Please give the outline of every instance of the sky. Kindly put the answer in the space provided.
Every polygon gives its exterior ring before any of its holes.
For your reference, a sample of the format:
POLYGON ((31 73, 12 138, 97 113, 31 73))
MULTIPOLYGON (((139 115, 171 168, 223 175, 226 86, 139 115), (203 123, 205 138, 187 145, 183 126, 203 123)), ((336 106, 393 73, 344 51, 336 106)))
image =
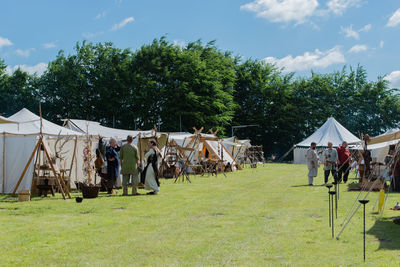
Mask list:
POLYGON ((228 50, 244 59, 259 59, 274 64, 285 72, 295 72, 297 76, 311 76, 311 71, 325 73, 340 70, 345 66, 356 68, 358 64, 366 68, 370 81, 385 76, 392 87, 400 87, 400 0, 207 0, 198 1, 188 0, 67 0, 0 0, 0 58, 4 60, 10 73, 19 67, 27 72, 41 75, 46 69, 47 63, 55 59, 60 50, 64 50, 66 54, 73 54, 76 43, 84 40, 95 43, 102 42, 113 42, 116 47, 123 48, 139 49, 142 45, 151 43, 153 39, 166 36, 168 40, 182 46, 190 42, 200 39, 204 42, 215 40, 218 47, 223 50, 228 50))

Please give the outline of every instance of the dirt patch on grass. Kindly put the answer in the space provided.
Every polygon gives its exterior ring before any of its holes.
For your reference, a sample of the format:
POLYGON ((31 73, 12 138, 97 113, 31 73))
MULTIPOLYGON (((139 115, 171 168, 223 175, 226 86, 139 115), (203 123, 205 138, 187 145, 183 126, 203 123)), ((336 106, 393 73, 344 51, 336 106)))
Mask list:
POLYGON ((210 215, 212 216, 221 217, 222 216, 226 216, 226 214, 222 213, 214 213, 210 215))

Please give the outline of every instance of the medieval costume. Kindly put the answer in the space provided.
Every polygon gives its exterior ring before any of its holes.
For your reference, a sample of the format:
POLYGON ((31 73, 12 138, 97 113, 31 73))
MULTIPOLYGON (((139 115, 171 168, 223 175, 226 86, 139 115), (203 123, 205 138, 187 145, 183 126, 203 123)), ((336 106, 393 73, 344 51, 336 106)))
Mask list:
POLYGON ((119 148, 118 147, 116 148, 112 146, 108 146, 106 149, 107 167, 107 190, 109 194, 112 194, 112 191, 119 174, 119 159, 118 152, 119 148))
POLYGON ((309 148, 306 155, 308 167, 309 172, 308 173, 308 177, 309 185, 313 185, 313 178, 317 176, 318 174, 319 162, 319 158, 315 149, 309 148))
POLYGON ((337 169, 337 165, 336 164, 338 160, 338 155, 336 149, 329 149, 329 148, 324 151, 324 160, 325 158, 324 165, 324 180, 326 184, 328 182, 329 174, 332 173, 332 177, 333 175, 335 181, 337 181, 337 177, 336 173, 337 169))
POLYGON ((391 166, 390 173, 391 174, 392 174, 391 184, 390 186, 393 192, 400 192, 400 157, 398 156, 397 155, 391 166))
POLYGON ((158 178, 158 173, 159 159, 161 158, 159 154, 154 148, 150 148, 150 149, 145 155, 145 159, 147 163, 147 164, 143 172, 144 176, 144 181, 145 189, 148 190, 152 190, 151 194, 156 194, 158 193, 160 184, 158 178))
POLYGON ((138 163, 138 152, 136 147, 132 144, 129 143, 122 146, 119 153, 119 157, 121 161, 121 173, 123 177, 123 183, 122 181, 123 189, 123 195, 128 195, 128 186, 130 179, 132 184, 132 195, 137 195, 137 187, 139 183, 138 176, 137 161, 138 163))
POLYGON ((340 145, 337 149, 338 159, 338 182, 340 183, 342 179, 342 175, 343 177, 343 182, 345 183, 347 182, 350 169, 350 153, 347 147, 341 146, 340 145))

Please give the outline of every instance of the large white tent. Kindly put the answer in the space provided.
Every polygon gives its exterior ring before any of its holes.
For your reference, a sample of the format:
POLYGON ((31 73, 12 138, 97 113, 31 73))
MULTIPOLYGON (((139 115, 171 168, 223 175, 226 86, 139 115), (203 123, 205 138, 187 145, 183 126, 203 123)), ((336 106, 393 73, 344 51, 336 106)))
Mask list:
MULTIPOLYGON (((83 150, 86 146, 84 134, 65 128, 44 119, 40 120, 40 117, 25 108, 6 119, 13 122, 0 123, 0 193, 12 193, 19 179, 38 140, 41 133, 46 139, 54 155, 56 141, 62 138, 65 143, 62 150, 66 152, 65 157, 65 164, 67 168, 73 165, 73 168, 70 172, 71 181, 80 181, 84 179, 83 168, 83 150), (71 164, 75 151, 76 155, 73 164, 71 164)), ((33 159, 18 189, 19 190, 31 190, 33 180, 34 166, 34 161, 33 159)), ((72 187, 75 184, 71 183, 72 187)))
POLYGON ((360 142, 360 139, 355 136, 337 121, 331 116, 321 127, 310 136, 301 142, 295 145, 294 150, 294 164, 306 164, 306 153, 312 142, 314 142, 317 144, 317 148, 319 152, 326 148, 328 142, 332 142, 334 147, 338 146, 344 141, 351 143, 360 142))

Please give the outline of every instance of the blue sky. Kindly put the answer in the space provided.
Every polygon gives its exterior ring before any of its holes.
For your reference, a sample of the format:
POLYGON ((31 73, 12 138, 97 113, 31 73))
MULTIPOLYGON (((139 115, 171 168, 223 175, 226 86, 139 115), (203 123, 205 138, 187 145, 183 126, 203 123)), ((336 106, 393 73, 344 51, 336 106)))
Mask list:
POLYGON ((309 76, 311 70, 323 73, 341 69, 345 65, 356 67, 358 63, 367 68, 369 79, 375 80, 379 76, 385 75, 393 87, 400 87, 400 0, 360 0, 204 0, 200 1, 182 0, 95 0, 63 0, 0 0, 0 58, 4 59, 10 73, 19 66, 30 73, 42 73, 46 68, 48 62, 54 60, 59 50, 64 50, 67 54, 72 53, 76 42, 86 40, 93 42, 113 42, 117 47, 136 49, 165 34, 170 41, 182 45, 201 38, 204 42, 216 39, 218 48, 231 51, 246 58, 263 59, 285 69, 284 72, 294 71, 299 76, 309 76))

